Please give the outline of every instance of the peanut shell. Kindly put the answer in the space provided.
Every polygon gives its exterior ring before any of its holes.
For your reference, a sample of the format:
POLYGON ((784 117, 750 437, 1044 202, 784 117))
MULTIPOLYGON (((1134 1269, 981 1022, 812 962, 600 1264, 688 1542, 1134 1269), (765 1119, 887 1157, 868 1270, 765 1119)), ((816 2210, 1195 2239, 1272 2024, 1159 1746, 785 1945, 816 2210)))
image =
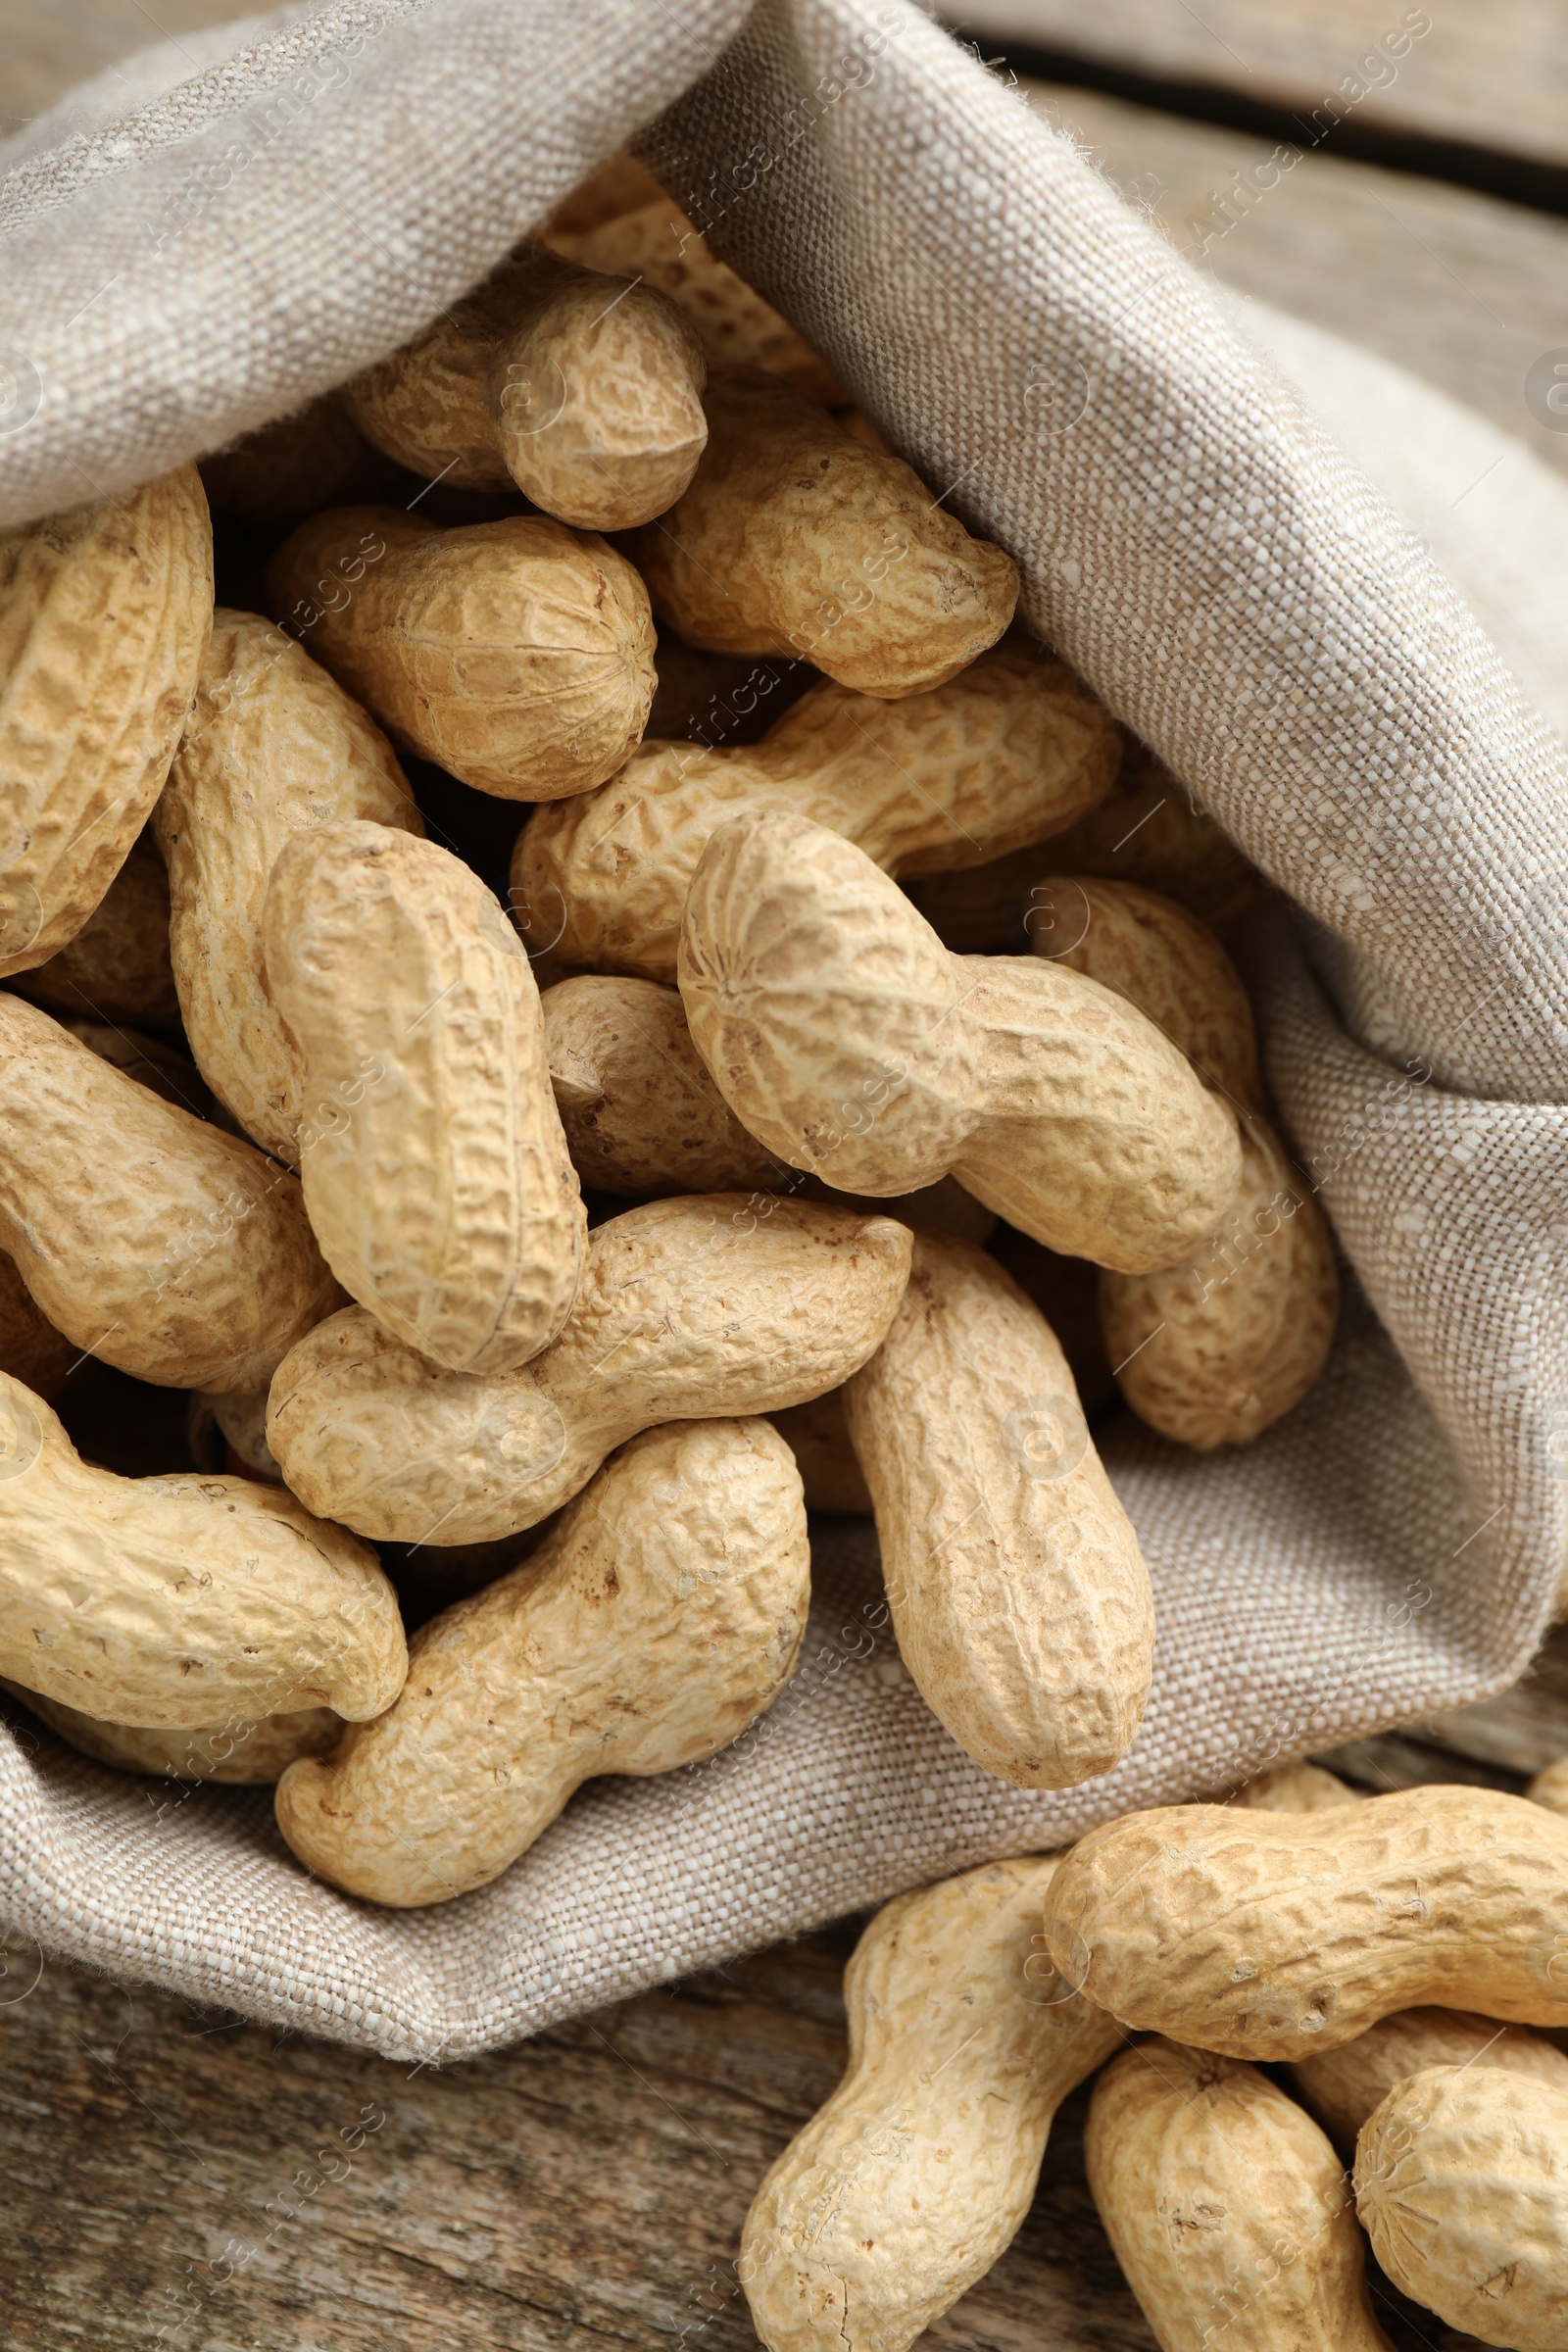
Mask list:
POLYGON ((485 1377, 443 1371, 386 1333, 360 1308, 326 1321, 281 1365, 272 1385, 267 1439, 291 1488, 314 1508, 382 1540, 458 1544, 497 1539, 533 1525, 580 1491, 612 1449, 656 1422, 768 1413, 837 1387, 881 1342, 907 1278, 912 1237, 903 1224, 792 1201, 760 1204, 733 1195, 667 1200, 633 1208, 593 1230, 574 1310, 557 1342, 510 1375, 485 1377))
POLYGON ((769 811, 724 824, 710 837, 687 896, 679 982, 693 1041, 741 1124, 779 1157, 846 1190, 875 1196, 909 1192, 951 1173, 986 1205, 1049 1247, 1133 1272, 1179 1262, 1207 1232, 1236 1191, 1241 1159, 1234 1119, 1146 1018, 1106 988, 1033 958, 952 957, 889 877, 843 837, 789 813, 769 811))
POLYGON ((780 377, 812 400, 834 407, 848 395, 827 364, 771 306, 711 252, 687 216, 661 191, 651 190, 647 200, 603 221, 579 226, 561 217, 547 233, 555 249, 596 270, 642 279, 676 303, 691 323, 712 363, 760 368, 780 377))
POLYGON ((122 503, 108 499, 0 533, 0 977, 40 966, 75 937, 110 889, 161 790, 193 696, 212 617, 212 538, 206 500, 194 466, 186 466, 145 485, 122 503))
POLYGON ((105 1722, 10 1682, 4 1686, 23 1697, 36 1715, 69 1744, 94 1760, 126 1772, 221 1785, 265 1786, 274 1784, 287 1765, 299 1757, 319 1754, 336 1743, 344 1729, 343 1719, 328 1708, 310 1708, 250 1721, 237 1717, 225 1724, 175 1730, 159 1730, 105 1722))
POLYGON ((298 1181, 244 1142, 172 1105, 98 1056, 44 1012, 0 993, 0 1238, 42 1312, 77 1348, 144 1380, 175 1388, 253 1389, 266 1384, 282 1355, 340 1298, 307 1222, 298 1181))
POLYGON ((644 585, 629 564, 595 535, 577 535, 544 516, 518 516, 439 531, 388 507, 332 510, 300 526, 279 549, 269 571, 269 589, 282 622, 380 723, 398 746, 432 760, 471 787, 513 800, 540 802, 591 789, 616 771, 640 738, 654 692, 652 617, 644 585))
MULTIPOLYGON (((302 1057, 271 998, 265 967, 261 918, 270 873, 281 851, 301 831, 361 817, 422 836, 423 823, 393 751, 378 727, 298 644, 259 616, 220 608, 191 716, 152 821, 169 872, 171 951, 185 1033, 198 1066, 219 1099, 259 1145, 293 1167, 299 1164, 305 1075, 302 1057)), ((312 1125, 331 1124, 333 1104, 311 1101, 312 1125)))
POLYGON ((1459 2005, 1505 2022, 1562 2027, 1568 2015, 1568 1823, 1522 1799, 1469 1787, 1430 1785, 1335 1809, 1295 1815, 1200 1804, 1138 1812, 1092 1831, 1069 1854, 1048 1896, 1045 1929, 1057 1966, 1126 2024, 1237 2057, 1288 2062, 1348 2042, 1396 2009, 1459 2005))
POLYGON ((123 1478, 80 1460, 51 1408, 8 1376, 0 1376, 0 1674, 23 1688, 115 1725, 209 1728, 233 1711, 246 1720, 326 1706, 348 1719, 374 1716, 391 1704, 403 1683, 407 1653, 396 1598, 372 1552, 342 1530, 317 1520, 284 1491, 229 1477, 181 1475, 123 1478))
POLYGON ((671 982, 675 979, 682 907, 703 848, 720 822, 762 808, 789 808, 857 842, 887 873, 902 875, 987 858, 1004 842, 1042 838, 1068 822, 1108 789, 1121 752, 1114 724, 1064 666, 1016 642, 994 648, 943 686, 892 703, 823 680, 795 702, 760 743, 749 748, 708 751, 685 744, 643 742, 615 777, 596 792, 537 812, 520 833, 513 864, 514 894, 533 906, 564 909, 553 952, 559 963, 671 982))
POLYGON ((77 1015, 99 1022, 174 1027, 181 1013, 171 962, 169 882, 159 856, 142 836, 133 847, 100 902, 73 939, 45 963, 14 976, 15 991, 60 1016, 77 1015))
POLYGON ((343 1105, 342 1120, 309 1134, 300 1154, 306 1207, 327 1262, 344 1286, 394 1336, 450 1370, 504 1374, 554 1341, 569 1313, 582 1266, 587 1222, 551 1089, 537 989, 525 955, 495 898, 465 863, 434 844, 366 821, 318 827, 294 838, 273 864, 263 920, 268 988, 304 1060, 308 1099, 343 1105))
POLYGON ((646 523, 671 506, 688 484, 708 436, 701 399, 707 365, 697 334, 674 303, 649 283, 629 283, 573 265, 543 249, 523 249, 406 348, 370 368, 344 391, 347 409, 367 438, 410 469, 457 487, 485 490, 519 488, 544 512, 580 529, 618 530, 646 523))
POLYGON ((1394 2087, 1360 2132, 1354 2173, 1357 2211, 1379 2262, 1394 2283, 1453 2328, 1514 2352, 1562 2352, 1568 2293, 1568 2089, 1531 2075, 1479 2065, 1431 2067, 1394 2087))
POLYGON ((442 1901, 492 1881, 534 1842, 585 1779, 600 1773, 650 1775, 703 1760, 730 1742, 771 1702, 794 1668, 809 1599, 809 1551, 799 1477, 787 1446, 765 1422, 714 1420, 647 1431, 611 1457, 522 1565, 416 1632, 403 1696, 373 1725, 349 1730, 331 1754, 290 1767, 276 1790, 277 1821, 291 1847, 315 1873, 368 1899, 404 1907, 442 1901))
POLYGON ((1163 2352, 1393 2352, 1374 2314, 1365 2276, 1363 2247, 1341 2165, 1325 2135, 1302 2110, 1253 2067, 1161 2038, 1125 2051, 1101 2074, 1091 2101, 1084 2150, 1090 2184, 1113 2250, 1163 2352))
POLYGON ((1044 1318, 992 1257, 962 1242, 916 1235, 908 1286, 881 1348, 845 1385, 848 1428, 873 1501, 886 1588, 902 1657, 927 1703, 954 1739, 986 1772, 1023 1788, 1066 1788, 1108 1770, 1130 1747, 1149 1694, 1154 1632, 1152 1592, 1136 1535, 1108 1481, 1090 1437, 1066 1360, 1044 1318))
POLYGON ((903 2352, 986 2272, 1009 2244, 1028 2211, 1056 2107, 1123 2039, 1120 2028, 1057 1979, 1035 1933, 1040 1902, 1056 1863, 1047 1856, 991 1864, 887 1903, 863 1933, 844 1978, 850 2043, 848 2068, 836 2091, 771 2167, 746 2218, 739 2270, 759 2335, 772 2352, 903 2352))
POLYGON ((710 440, 687 491, 664 519, 638 534, 638 560, 659 618, 691 643, 720 653, 800 656, 845 686, 893 700, 941 686, 999 639, 1012 617, 1018 587, 1017 568, 1003 549, 970 537, 903 462, 868 449, 840 428, 829 415, 777 378, 751 368, 716 370, 705 395, 710 440))
POLYGON ((1568 2094, 1568 2054, 1524 2027, 1495 2024, 1492 2019, 1447 2008, 1421 2007, 1396 2012, 1346 2044, 1295 2062, 1289 2070, 1297 2090, 1345 2154, 1353 2154, 1357 2134, 1371 2114, 1399 2082, 1433 2066, 1494 2066, 1535 2078, 1568 2094))

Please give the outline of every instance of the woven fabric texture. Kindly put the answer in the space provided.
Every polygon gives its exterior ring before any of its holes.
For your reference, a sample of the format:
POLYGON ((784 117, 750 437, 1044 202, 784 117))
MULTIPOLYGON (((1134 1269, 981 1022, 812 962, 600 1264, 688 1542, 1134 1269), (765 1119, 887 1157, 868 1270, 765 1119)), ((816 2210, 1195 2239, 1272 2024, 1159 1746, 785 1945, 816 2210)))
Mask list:
MULTIPOLYGON (((261 2016, 402 2056, 457 2058, 983 1858, 1055 1844, 1118 1810, 1228 1788, 1270 1761, 1471 1701, 1519 1674, 1546 1623, 1568 1547, 1561 1447, 1568 1397, 1568 972, 1557 950, 1568 844, 1563 750, 1419 539, 1424 421, 1439 465, 1453 463, 1455 411, 1408 383, 1397 513, 1325 431, 1290 379, 1354 386, 1325 338, 1280 336, 1289 375, 1090 167, 904 0, 683 0, 681 11, 604 0, 340 2, 233 27, 229 52, 148 60, 129 114, 91 91, 0 155, 9 335, 39 381, 37 413, 0 439, 0 518, 17 520, 133 483, 289 409, 402 342, 485 270, 578 176, 629 135, 721 251, 800 322, 946 502, 1021 562, 1027 614, 1292 897, 1300 922, 1261 924, 1247 945, 1273 1088, 1356 1274, 1333 1360, 1302 1405, 1250 1448, 1200 1458, 1121 1422, 1105 1456, 1149 1556, 1160 1614, 1154 1693, 1135 1749, 1114 1773, 1066 1794, 1025 1794, 981 1774, 927 1714, 892 1645, 866 1526, 824 1521, 815 1541, 816 1605, 801 1670, 769 1715, 708 1766, 658 1780, 595 1783, 494 1886, 426 1913, 376 1912, 306 1878, 280 1846, 266 1796, 133 1782, 71 1756, 20 1713, 0 1740, 0 1913, 44 1944, 261 2016)), ((1476 557, 1489 625, 1506 644, 1508 564, 1476 557)), ((1523 631, 1520 666, 1550 677, 1549 650, 1523 631)), ((1438 551, 1462 575, 1460 531, 1438 551)))

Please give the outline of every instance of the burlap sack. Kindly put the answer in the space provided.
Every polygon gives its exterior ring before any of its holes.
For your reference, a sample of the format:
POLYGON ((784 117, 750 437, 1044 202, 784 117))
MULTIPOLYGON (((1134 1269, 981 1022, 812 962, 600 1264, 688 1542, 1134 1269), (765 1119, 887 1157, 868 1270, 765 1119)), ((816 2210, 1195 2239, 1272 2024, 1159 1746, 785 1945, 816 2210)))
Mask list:
MULTIPOLYGON (((706 1768, 650 1782, 599 1782, 497 1886, 423 1914, 376 1912, 305 1878, 274 1837, 267 1796, 141 1784, 93 1768, 27 1727, 0 1750, 0 1904, 24 1935, 122 1972, 399 2056, 461 2056, 990 1855, 1054 1844, 1116 1810, 1228 1787, 1267 1761, 1471 1700, 1518 1675, 1545 1624, 1564 1553, 1567 988, 1557 947, 1568 800, 1559 746, 1416 538, 1314 420, 1274 364, 1083 159, 903 0, 466 0, 378 8, 344 0, 309 15, 259 20, 88 93, 12 147, 4 261, 12 376, 37 403, 0 441, 0 514, 17 519, 134 483, 291 406, 397 345, 483 271, 593 163, 652 118, 643 152, 732 261, 796 318, 938 492, 1023 564, 1028 614, 1304 909, 1305 944, 1282 929, 1252 944, 1269 1070, 1283 1110, 1359 1278, 1331 1365, 1302 1405, 1250 1449, 1199 1459, 1123 1424, 1105 1450, 1153 1570, 1160 1621, 1155 1690, 1136 1748, 1112 1775, 1067 1794, 1022 1794, 980 1774, 926 1714, 891 1644, 866 1530, 829 1522, 817 1546, 818 1602, 800 1672, 769 1716, 706 1768)), ((1435 414, 1448 463, 1453 423, 1411 386, 1410 447, 1435 414)), ((1505 633, 1507 564, 1477 569, 1505 633)))

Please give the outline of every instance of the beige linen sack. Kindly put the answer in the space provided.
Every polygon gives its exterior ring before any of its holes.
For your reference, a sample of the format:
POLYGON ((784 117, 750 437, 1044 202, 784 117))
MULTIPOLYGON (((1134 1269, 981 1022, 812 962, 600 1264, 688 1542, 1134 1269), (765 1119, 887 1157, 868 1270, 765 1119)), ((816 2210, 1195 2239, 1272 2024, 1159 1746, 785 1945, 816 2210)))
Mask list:
POLYGON ((629 137, 728 259, 797 320, 943 498, 1023 565, 1027 615, 1303 910, 1251 945, 1271 1083, 1356 1275, 1332 1363, 1300 1407, 1250 1448, 1200 1458, 1121 1422, 1104 1450, 1153 1571, 1160 1619, 1154 1693, 1136 1747, 1112 1774, 1064 1794, 1024 1793, 983 1776, 931 1719, 896 1656, 865 1526, 828 1521, 817 1532, 815 1612, 799 1673, 768 1716, 706 1767, 651 1781, 602 1780, 495 1886, 424 1913, 378 1912, 307 1878, 276 1838, 267 1794, 132 1781, 68 1753, 18 1712, 0 1741, 0 1915, 14 1924, 7 1989, 24 1985, 29 1941, 390 2056, 458 2058, 987 1857, 1058 1844, 1115 1811, 1227 1788, 1265 1763, 1471 1701, 1520 1674, 1548 1620, 1565 1556, 1563 1429, 1568 1396, 1568 977, 1562 952, 1568 804, 1562 748, 1493 647, 1513 643, 1536 697, 1568 725, 1551 614, 1568 619, 1561 487, 1517 451, 1479 531, 1450 516, 1441 482, 1491 430, 1386 368, 1257 311, 1236 319, 1073 147, 903 0, 338 0, 196 36, 107 75, 0 151, 8 410, 0 423, 0 520, 15 521, 125 488, 280 414, 399 345, 482 273, 590 168, 629 137), (1290 376, 1372 443, 1402 400, 1393 485, 1414 530, 1315 419, 1290 376), (1415 533, 1475 592, 1487 635, 1415 533))

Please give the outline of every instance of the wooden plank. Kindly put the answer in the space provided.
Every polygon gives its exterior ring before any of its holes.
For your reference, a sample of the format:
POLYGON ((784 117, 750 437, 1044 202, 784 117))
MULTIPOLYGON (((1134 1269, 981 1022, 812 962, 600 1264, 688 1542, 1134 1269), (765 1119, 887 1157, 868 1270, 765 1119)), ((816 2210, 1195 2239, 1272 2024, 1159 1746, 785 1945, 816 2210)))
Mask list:
POLYGON ((1213 127, 1060 84, 1024 82, 1028 103, 1080 139, 1115 185, 1148 211, 1175 245, 1223 284, 1306 318, 1372 349, 1483 413, 1557 467, 1568 469, 1568 434, 1547 429, 1526 406, 1525 378, 1538 357, 1568 344, 1568 221, 1476 192, 1321 155, 1304 155, 1269 188, 1256 182, 1274 150, 1251 133, 1213 127))
POLYGON ((1568 161, 1568 27, 1557 0, 1450 0, 1440 8, 1407 7, 1404 0, 1099 0, 1092 10, 1075 0, 966 0, 964 24, 989 40, 1059 48, 1156 77, 1232 89, 1251 100, 1392 131, 1446 138, 1560 164, 1568 161))
MULTIPOLYGON (((836 2083, 845 2056, 839 1976, 855 1936, 847 1926, 588 2017, 501 2054, 446 2071, 416 2069, 291 2037, 51 1960, 28 1997, 0 2008, 0 2126, 8 2191, 0 2210, 0 2291, 9 2352, 582 2352, 592 2347, 739 2352, 756 2342, 734 2267, 745 2211, 767 2166, 836 2083)), ((1154 2341, 1110 2254, 1083 2176, 1081 2091, 1057 2118, 1035 2204, 1018 2238, 986 2278, 921 2340, 938 2352, 1153 2352, 1154 2341)), ((1379 2313, 1399 2352, 1430 2352, 1438 2331, 1378 2280, 1379 2313)), ((15 1944, 0 1994, 30 1980, 30 1960, 15 1944)))

